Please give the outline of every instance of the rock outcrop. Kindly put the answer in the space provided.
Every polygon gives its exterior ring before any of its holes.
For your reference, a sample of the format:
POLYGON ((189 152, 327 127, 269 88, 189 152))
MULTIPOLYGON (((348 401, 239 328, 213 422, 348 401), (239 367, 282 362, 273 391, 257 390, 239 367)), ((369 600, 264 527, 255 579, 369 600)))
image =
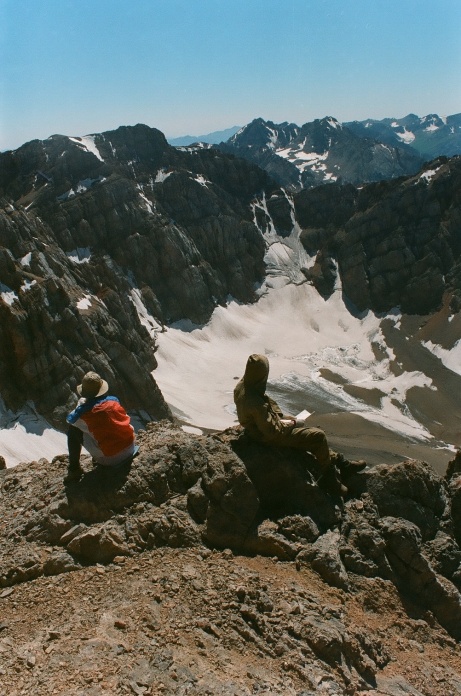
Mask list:
POLYGON ((461 641, 461 567, 459 497, 460 466, 458 454, 442 480, 424 463, 412 460, 371 468, 348 477, 349 498, 344 502, 321 492, 314 481, 315 462, 309 454, 250 442, 239 427, 209 436, 191 436, 167 421, 149 424, 139 435, 141 451, 131 466, 111 471, 91 468, 90 458, 83 458, 85 474, 79 482, 63 486, 68 457, 62 455, 0 472, 1 543, 0 548, 0 599, 3 609, 0 625, 0 647, 12 646, 9 634, 18 642, 19 659, 11 647, 0 668, 0 683, 13 690, 12 678, 26 685, 32 677, 38 694, 42 683, 58 685, 51 653, 65 654, 66 673, 82 673, 87 684, 103 680, 114 693, 156 694, 151 684, 163 683, 171 694, 211 692, 247 696, 251 693, 237 675, 223 684, 222 661, 233 663, 232 651, 256 659, 258 688, 280 695, 335 693, 368 695, 409 693, 441 696, 444 687, 459 694, 455 641, 461 641), (24 641, 18 627, 34 618, 38 629, 24 641), (421 672, 414 657, 397 655, 404 645, 425 661, 421 672), (118 656, 118 678, 112 679, 110 649, 118 656), (99 665, 88 658, 81 664, 87 642, 99 665), (135 644, 136 666, 128 659, 135 644), (204 664, 196 665, 197 648, 204 664), (98 619, 93 637, 92 617, 98 619))
POLYGON ((98 469, 88 470, 81 481, 63 488, 66 456, 21 466, 1 473, 3 530, 0 586, 7 587, 35 577, 65 572, 89 563, 106 563, 121 555, 129 556, 158 546, 228 548, 236 553, 269 556, 314 568, 328 583, 346 590, 355 574, 390 581, 407 599, 432 612, 437 621, 456 639, 461 639, 461 565, 458 473, 449 476, 447 482, 435 475, 425 463, 409 460, 392 466, 380 465, 348 478, 350 495, 345 504, 320 490, 314 481, 315 461, 309 454, 280 448, 275 450, 249 441, 238 427, 212 436, 191 436, 166 421, 151 425, 139 435, 141 452, 130 468, 114 471, 98 469))

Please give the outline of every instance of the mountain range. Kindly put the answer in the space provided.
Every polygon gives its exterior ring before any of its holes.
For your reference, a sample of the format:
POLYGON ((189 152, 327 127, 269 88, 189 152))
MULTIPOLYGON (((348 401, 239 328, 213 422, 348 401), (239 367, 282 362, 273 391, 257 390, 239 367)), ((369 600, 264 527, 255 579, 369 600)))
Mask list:
MULTIPOLYGON (((227 138, 217 139, 219 132, 196 138, 199 142, 217 145, 221 150, 243 157, 265 169, 279 184, 290 190, 298 190, 332 182, 357 184, 413 174, 427 161, 441 155, 452 156, 461 153, 461 114, 443 117, 433 114, 422 117, 410 114, 401 119, 386 118, 381 120, 368 120, 341 123, 332 116, 299 125, 286 122, 278 124, 258 118, 240 129, 231 129, 227 138)), ((169 140, 172 145, 192 145, 193 138, 189 136, 183 139, 169 140)))
MULTIPOLYGON (((459 225, 460 158, 438 158, 412 175, 357 186, 337 183, 289 192, 257 165, 215 147, 172 148, 159 130, 140 125, 83 137, 52 136, 0 155, 0 316, 0 380, 2 436, 6 453, 16 462, 15 446, 6 443, 23 410, 47 420, 36 428, 62 428, 66 411, 74 403, 76 382, 87 369, 103 371, 128 408, 143 420, 176 416, 184 423, 218 429, 235 422, 231 393, 233 378, 242 372, 246 354, 256 351, 272 353, 272 388, 290 409, 313 405, 318 414, 350 412, 431 444, 433 454, 439 442, 455 445, 460 432, 457 417, 459 311, 461 300, 459 225), (446 414, 442 422, 433 415, 439 408, 446 414)), ((293 141, 296 132, 288 127, 276 135, 281 145, 293 141)), ((343 129, 331 119, 321 133, 342 134, 343 129)), ((266 133, 266 125, 255 123, 255 132, 266 133)))

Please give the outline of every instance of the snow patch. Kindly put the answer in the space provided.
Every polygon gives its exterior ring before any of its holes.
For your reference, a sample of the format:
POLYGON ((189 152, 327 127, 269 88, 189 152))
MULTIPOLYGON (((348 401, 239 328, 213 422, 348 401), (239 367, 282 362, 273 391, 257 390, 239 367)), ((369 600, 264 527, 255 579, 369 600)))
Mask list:
POLYGON ((87 310, 91 308, 92 306, 92 300, 95 300, 94 296, 87 294, 77 302, 76 307, 80 310, 87 310))
POLYGON ((48 422, 37 414, 33 403, 29 401, 21 411, 14 412, 7 408, 0 397, 0 453, 5 459, 7 467, 12 467, 23 461, 27 462, 44 458, 50 460, 57 455, 67 452, 67 440, 66 435, 52 428, 48 422))
POLYGON ((430 341, 422 342, 422 345, 435 355, 442 363, 446 367, 456 374, 461 375, 461 338, 454 345, 451 349, 445 349, 440 346, 430 341))
POLYGON ((74 263, 80 264, 83 263, 88 263, 91 257, 91 251, 89 247, 79 247, 69 252, 66 252, 66 256, 74 263))
POLYGON ((139 194, 142 199, 144 202, 148 211, 151 215, 154 215, 154 211, 152 202, 148 199, 141 189, 139 194))
POLYGON ((163 183, 172 173, 173 175, 173 171, 168 171, 164 169, 160 169, 157 173, 155 179, 155 183, 163 183))
MULTIPOLYGON (((403 142, 408 144, 414 141, 416 136, 413 132, 409 131, 404 127, 404 129, 402 133, 398 132, 396 134, 399 139, 403 142)), ((395 125, 398 126, 398 124, 395 125)))
POLYGON ((130 293, 129 298, 135 307, 139 319, 141 324, 146 327, 152 339, 154 339, 158 331, 162 329, 161 325, 156 320, 148 311, 143 301, 141 292, 138 287, 133 287, 130 293))
POLYGON ((25 279, 22 284, 20 289, 22 292, 26 292, 27 291, 33 286, 38 283, 37 282, 35 279, 30 281, 30 280, 25 279))
POLYGON ((197 182, 201 185, 207 188, 208 188, 208 184, 211 184, 212 182, 206 179, 205 179, 203 175, 200 174, 194 177, 190 177, 193 178, 191 179, 197 182))
POLYGON ((417 183, 422 180, 425 180, 428 184, 436 174, 439 171, 440 167, 439 167, 435 169, 431 169, 427 170, 420 175, 416 182, 417 183))
POLYGON ((74 142, 82 148, 96 156, 101 162, 105 162, 101 155, 95 143, 95 135, 89 135, 81 137, 70 137, 69 139, 74 142))
POLYGON ((79 194, 84 193, 90 189, 95 183, 101 183, 105 181, 105 177, 100 176, 95 179, 87 178, 78 182, 75 188, 76 189, 72 188, 57 197, 57 200, 61 201, 65 201, 79 194))
POLYGON ((11 306, 18 298, 17 293, 7 286, 0 282, 0 296, 3 301, 7 304, 11 306))

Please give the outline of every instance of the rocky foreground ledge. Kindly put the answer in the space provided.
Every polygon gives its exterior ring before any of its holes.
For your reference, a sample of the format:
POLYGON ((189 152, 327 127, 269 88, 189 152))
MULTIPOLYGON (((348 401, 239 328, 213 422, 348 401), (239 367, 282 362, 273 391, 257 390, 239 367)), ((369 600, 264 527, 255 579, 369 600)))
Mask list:
POLYGON ((442 479, 426 464, 412 460, 362 471, 347 481, 351 497, 343 504, 320 490, 306 467, 313 463, 308 454, 250 443, 237 427, 208 437, 190 435, 165 420, 139 433, 141 452, 129 469, 115 473, 91 468, 90 459, 84 460, 85 477, 65 489, 66 456, 58 456, 51 463, 43 460, 0 472, 0 692, 9 694, 198 694, 307 696, 314 694, 461 695, 461 455, 456 456, 442 479))

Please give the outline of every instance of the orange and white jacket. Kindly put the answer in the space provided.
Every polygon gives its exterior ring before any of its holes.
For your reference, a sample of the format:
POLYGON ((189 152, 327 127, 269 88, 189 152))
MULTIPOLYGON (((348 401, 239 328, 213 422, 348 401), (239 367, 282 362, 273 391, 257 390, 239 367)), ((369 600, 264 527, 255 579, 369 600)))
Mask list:
POLYGON ((83 431, 83 445, 97 462, 104 465, 116 465, 134 455, 136 451, 134 430, 130 423, 130 418, 115 396, 105 395, 99 398, 81 399, 75 409, 65 418, 69 424, 83 431))

